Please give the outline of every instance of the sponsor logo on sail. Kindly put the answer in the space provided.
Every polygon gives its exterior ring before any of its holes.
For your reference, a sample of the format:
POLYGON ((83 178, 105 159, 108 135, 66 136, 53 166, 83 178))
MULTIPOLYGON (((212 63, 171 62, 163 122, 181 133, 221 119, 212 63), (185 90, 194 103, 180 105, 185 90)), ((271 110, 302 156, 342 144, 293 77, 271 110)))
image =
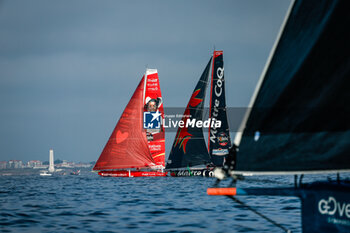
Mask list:
POLYGON ((226 155, 229 153, 228 149, 218 148, 219 149, 214 149, 212 150, 212 154, 215 155, 221 156, 226 155))
MULTIPOLYGON (((214 88, 214 92, 215 94, 213 102, 213 108, 211 113, 214 120, 216 120, 219 114, 220 99, 219 98, 221 95, 223 90, 224 74, 224 68, 222 67, 218 67, 216 71, 217 80, 216 81, 214 88)), ((215 139, 217 138, 217 132, 218 134, 217 128, 221 128, 213 126, 210 132, 210 141, 213 143, 215 143, 215 139)))
POLYGON ((146 136, 148 141, 153 141, 154 138, 152 134, 151 133, 147 133, 146 136))
POLYGON ((150 150, 153 151, 160 151, 162 149, 161 146, 162 145, 149 145, 150 150))
POLYGON ((350 226, 350 203, 342 202, 336 200, 333 196, 329 196, 328 199, 321 199, 318 203, 318 210, 321 215, 324 215, 328 216, 327 221, 330 223, 337 224, 346 225, 350 226))
POLYGON ((228 145, 229 140, 227 134, 224 132, 220 132, 218 135, 218 141, 219 145, 224 146, 228 145))

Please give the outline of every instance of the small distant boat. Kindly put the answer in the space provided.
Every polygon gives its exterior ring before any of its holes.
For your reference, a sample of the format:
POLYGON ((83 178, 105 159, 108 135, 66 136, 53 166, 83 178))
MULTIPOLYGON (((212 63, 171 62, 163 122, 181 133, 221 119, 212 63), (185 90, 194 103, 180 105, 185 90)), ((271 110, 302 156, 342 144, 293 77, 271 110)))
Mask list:
POLYGON ((50 173, 47 172, 49 171, 41 171, 40 174, 40 176, 52 176, 52 174, 50 173))
POLYGON ((77 171, 73 171, 69 174, 72 175, 80 175, 80 170, 75 170, 77 171))
POLYGON ((162 125, 164 114, 157 70, 155 69, 147 69, 118 122, 94 167, 93 170, 98 172, 100 176, 125 177, 139 177, 162 176, 166 176, 167 172, 164 172, 165 158, 165 135, 163 125, 162 125))

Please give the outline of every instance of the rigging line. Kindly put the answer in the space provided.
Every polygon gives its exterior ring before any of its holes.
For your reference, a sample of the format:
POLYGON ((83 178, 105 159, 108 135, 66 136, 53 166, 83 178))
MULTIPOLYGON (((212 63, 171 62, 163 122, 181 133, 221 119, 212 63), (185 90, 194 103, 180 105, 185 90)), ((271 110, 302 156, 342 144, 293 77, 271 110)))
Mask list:
POLYGON ((239 204, 251 211, 268 221, 277 227, 281 228, 282 230, 286 232, 291 233, 291 230, 289 230, 284 227, 280 224, 271 219, 264 215, 259 212, 251 207, 247 205, 233 196, 226 196, 230 198, 239 204))

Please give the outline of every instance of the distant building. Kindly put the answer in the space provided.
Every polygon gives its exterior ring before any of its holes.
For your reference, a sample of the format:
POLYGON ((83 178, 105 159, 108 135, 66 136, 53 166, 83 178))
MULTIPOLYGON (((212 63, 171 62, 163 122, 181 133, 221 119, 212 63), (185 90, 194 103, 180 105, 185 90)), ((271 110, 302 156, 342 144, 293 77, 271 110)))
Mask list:
POLYGON ((37 160, 31 160, 27 162, 27 167, 29 168, 42 167, 42 165, 43 165, 41 161, 37 160))
POLYGON ((33 169, 48 169, 48 166, 50 165, 40 165, 33 167, 33 169))
POLYGON ((75 166, 74 162, 68 162, 67 160, 63 160, 61 164, 57 165, 58 167, 71 168, 75 167, 75 166))
POLYGON ((75 167, 86 168, 88 168, 92 166, 91 164, 87 163, 79 163, 75 164, 75 167))
POLYGON ((50 172, 54 172, 63 169, 55 169, 55 167, 58 168, 88 168, 94 165, 90 163, 77 162, 79 163, 72 162, 66 161, 68 160, 63 160, 62 163, 56 164, 54 164, 53 151, 54 150, 50 150, 50 160, 49 164, 44 164, 46 163, 38 160, 32 160, 28 161, 25 165, 21 160, 18 160, 0 161, 0 169, 16 169, 25 168, 42 169, 46 169, 50 172))
POLYGON ((23 168, 23 162, 19 160, 11 160, 7 162, 9 163, 8 164, 7 168, 14 169, 23 168))
POLYGON ((7 161, 0 161, 0 169, 6 169, 7 167, 7 161))

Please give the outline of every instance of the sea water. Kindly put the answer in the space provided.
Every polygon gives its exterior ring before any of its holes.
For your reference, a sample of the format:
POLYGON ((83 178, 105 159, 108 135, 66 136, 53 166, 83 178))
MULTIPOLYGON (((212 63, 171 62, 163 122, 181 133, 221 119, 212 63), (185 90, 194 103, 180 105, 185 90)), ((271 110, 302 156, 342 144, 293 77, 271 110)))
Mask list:
MULTIPOLYGON (((96 173, 85 171, 78 176, 66 175, 56 175, 49 177, 42 177, 38 175, 30 175, 0 176, 0 232, 148 232, 152 233, 161 232, 282 232, 282 230, 243 206, 224 196, 210 196, 206 195, 206 189, 214 184, 215 178, 199 177, 151 177, 129 178, 99 177, 96 173)), ((257 196, 239 196, 239 200, 253 208, 292 232, 301 232, 300 200, 295 197, 257 196)), ((237 184, 241 187, 258 187, 293 186, 294 179, 293 175, 283 177, 249 177, 237 184)), ((226 185, 230 182, 226 180, 221 185, 226 185)))

